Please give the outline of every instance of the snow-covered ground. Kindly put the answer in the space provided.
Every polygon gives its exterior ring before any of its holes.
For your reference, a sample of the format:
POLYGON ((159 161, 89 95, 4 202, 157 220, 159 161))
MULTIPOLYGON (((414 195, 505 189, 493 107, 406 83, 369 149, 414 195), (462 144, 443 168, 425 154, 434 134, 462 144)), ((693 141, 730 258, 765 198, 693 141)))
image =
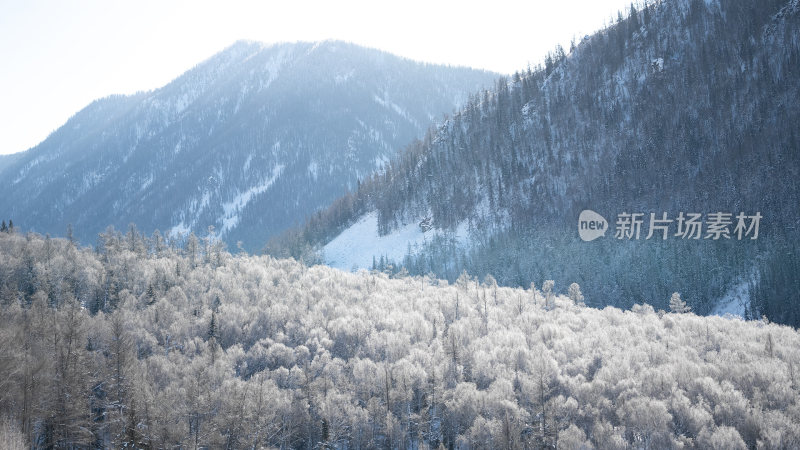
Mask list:
MULTIPOLYGON (((344 270, 359 269, 371 269, 374 258, 378 259, 383 256, 396 262, 401 262, 411 246, 412 251, 422 246, 440 232, 432 230, 424 233, 416 222, 409 223, 396 229, 384 236, 379 236, 377 224, 377 212, 371 212, 361 217, 357 222, 345 230, 341 234, 325 245, 323 249, 325 261, 330 266, 344 270)), ((456 229, 455 239, 465 245, 469 237, 466 221, 456 229)))
POLYGON ((712 311, 712 315, 724 316, 728 314, 744 318, 746 308, 749 302, 750 279, 743 279, 741 282, 731 288, 718 302, 716 306, 712 311))

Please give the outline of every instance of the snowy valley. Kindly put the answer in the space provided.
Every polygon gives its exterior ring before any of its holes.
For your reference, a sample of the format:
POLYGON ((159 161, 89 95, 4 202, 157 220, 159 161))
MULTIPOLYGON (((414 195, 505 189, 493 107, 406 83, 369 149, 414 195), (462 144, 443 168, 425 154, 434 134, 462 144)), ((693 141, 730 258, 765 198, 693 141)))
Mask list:
MULTIPOLYGON (((800 211, 800 0, 654 0, 628 6, 602 29, 548 53, 542 62, 505 76, 482 70, 412 61, 383 51, 335 40, 283 43, 237 42, 157 90, 97 99, 43 141, 27 151, 0 157, 0 450, 39 449, 459 449, 800 449, 800 248, 795 235, 800 211)), ((398 17, 405 41, 423 29, 398 17)), ((452 20, 461 28, 446 45, 464 45, 466 25, 452 20)), ((339 3, 323 17, 333 25, 339 3)))

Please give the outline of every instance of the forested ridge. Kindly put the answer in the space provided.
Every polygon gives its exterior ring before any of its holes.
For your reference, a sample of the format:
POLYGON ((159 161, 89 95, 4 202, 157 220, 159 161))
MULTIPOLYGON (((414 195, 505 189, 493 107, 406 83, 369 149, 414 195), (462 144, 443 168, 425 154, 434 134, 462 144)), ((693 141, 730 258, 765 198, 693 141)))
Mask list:
POLYGON ((557 47, 542 64, 497 81, 495 88, 474 94, 465 106, 399 155, 388 169, 372 176, 354 191, 267 245, 267 253, 323 260, 319 249, 366 214, 377 214, 379 233, 388 234, 408 223, 421 223, 446 233, 391 264, 415 274, 434 273, 453 282, 464 269, 474 276, 494 275, 502 285, 523 286, 538 279, 551 278, 562 284, 577 280, 593 300, 625 308, 641 301, 663 307, 671 291, 680 290, 699 313, 708 314, 733 287, 750 284, 750 306, 742 313, 800 326, 800 297, 793 293, 800 271, 795 232, 799 215, 800 137, 796 124, 800 122, 800 6, 797 1, 701 0, 665 0, 632 7, 604 29, 577 42, 567 51, 557 47), (618 213, 668 214, 673 220, 679 213, 760 212, 764 217, 759 241, 696 242, 675 238, 665 241, 615 241, 613 231, 590 245, 577 239, 577 217, 584 208, 600 212, 613 226, 618 213), (445 235, 460 226, 470 230, 466 247, 445 235))
MULTIPOLYGON (((323 266, 309 267, 289 259, 229 254, 217 240, 191 235, 184 246, 130 229, 124 235, 110 228, 99 236, 96 248, 79 247, 69 240, 24 234, 17 227, 0 233, 0 447, 7 448, 485 448, 797 448, 800 444, 800 399, 798 381, 800 335, 795 329, 766 322, 658 311, 648 305, 635 305, 631 310, 586 308, 579 286, 561 286, 545 279, 527 289, 501 287, 490 277, 479 281, 463 273, 454 284, 425 277, 392 277, 380 272, 348 273, 323 266)), ((680 299, 673 295, 673 310, 685 310, 680 299)))

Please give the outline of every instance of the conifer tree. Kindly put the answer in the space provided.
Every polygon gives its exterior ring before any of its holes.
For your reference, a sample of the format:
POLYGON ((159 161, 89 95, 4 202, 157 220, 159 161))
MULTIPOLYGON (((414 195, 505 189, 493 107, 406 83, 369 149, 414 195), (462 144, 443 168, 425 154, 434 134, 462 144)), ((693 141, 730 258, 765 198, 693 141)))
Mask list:
POLYGON ((218 336, 218 326, 215 312, 212 312, 212 313, 207 336, 208 340, 216 339, 218 336))
POLYGON ((679 293, 675 292, 671 296, 669 304, 671 312, 676 313, 682 314, 683 313, 687 313, 691 311, 691 307, 688 306, 685 301, 682 300, 679 293))
POLYGON ((152 283, 151 282, 148 286, 146 294, 147 300, 147 304, 149 305, 153 305, 156 301, 156 296, 154 288, 152 283))
POLYGON ((584 297, 580 290, 580 286, 576 283, 572 283, 568 289, 568 296, 576 305, 580 306, 584 306, 584 297))

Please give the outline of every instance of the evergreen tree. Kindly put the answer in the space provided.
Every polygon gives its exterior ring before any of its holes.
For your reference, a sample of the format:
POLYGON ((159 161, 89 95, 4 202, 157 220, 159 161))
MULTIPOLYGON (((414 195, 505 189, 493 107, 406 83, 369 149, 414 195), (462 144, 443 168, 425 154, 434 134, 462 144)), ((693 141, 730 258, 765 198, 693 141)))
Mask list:
POLYGON ((211 319, 209 325, 207 336, 207 340, 215 340, 218 336, 218 326, 215 312, 212 312, 211 319))
POLYGON ((669 303, 669 305, 671 312, 680 314, 687 313, 691 311, 691 307, 688 306, 686 302, 682 300, 679 293, 676 292, 672 294, 669 303))
POLYGON ((580 290, 580 286, 576 283, 572 283, 568 289, 568 296, 575 304, 580 306, 584 306, 584 297, 580 290))
POLYGON ((161 257, 166 250, 166 244, 163 237, 157 228, 153 233, 151 240, 153 253, 158 257, 161 257))
POLYGON ((156 295, 154 287, 152 283, 149 283, 148 286, 146 294, 147 300, 147 304, 149 305, 153 305, 156 301, 156 295))
POLYGON ((190 232, 189 236, 186 241, 185 250, 186 255, 189 259, 190 265, 192 268, 196 267, 197 262, 199 254, 199 241, 194 232, 190 232))
POLYGON ((554 280, 545 280, 542 286, 542 291, 545 298, 545 308, 548 310, 552 309, 554 305, 554 295, 553 291, 554 285, 554 280))

